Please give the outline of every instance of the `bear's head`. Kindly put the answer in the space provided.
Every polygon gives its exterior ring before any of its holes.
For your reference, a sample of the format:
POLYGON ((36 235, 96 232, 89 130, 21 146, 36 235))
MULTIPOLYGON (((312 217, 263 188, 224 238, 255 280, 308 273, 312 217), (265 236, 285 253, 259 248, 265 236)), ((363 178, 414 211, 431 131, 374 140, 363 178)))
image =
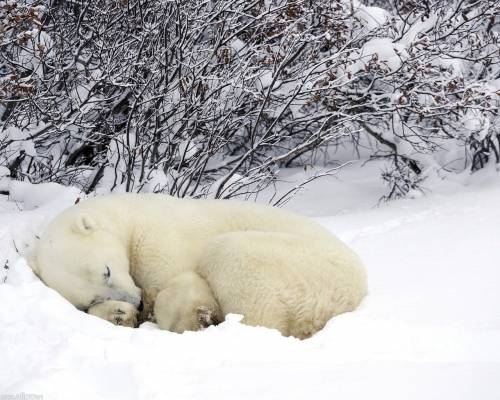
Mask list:
POLYGON ((139 307, 141 299, 141 291, 130 276, 128 250, 126 241, 116 233, 99 225, 98 220, 88 215, 76 212, 66 212, 57 217, 49 226, 40 239, 35 256, 31 262, 34 271, 46 285, 56 290, 79 309, 85 310, 94 305, 107 300, 115 300, 124 301, 139 307))

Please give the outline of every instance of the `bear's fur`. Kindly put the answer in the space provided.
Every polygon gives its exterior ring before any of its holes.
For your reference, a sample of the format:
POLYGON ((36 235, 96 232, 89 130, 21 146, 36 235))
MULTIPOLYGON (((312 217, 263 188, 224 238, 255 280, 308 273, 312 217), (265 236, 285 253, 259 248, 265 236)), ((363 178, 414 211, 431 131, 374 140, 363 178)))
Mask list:
POLYGON ((278 329, 284 335, 307 338, 322 328, 332 316, 355 309, 366 293, 366 281, 364 270, 358 257, 332 234, 315 222, 284 210, 262 205, 232 201, 179 199, 159 194, 125 195, 106 196, 81 202, 63 212, 49 225, 39 241, 34 269, 45 283, 56 290, 78 308, 118 324, 133 325, 135 321, 153 317, 161 328, 177 332, 199 329, 221 321, 227 313, 243 314, 245 323, 278 329), (144 309, 139 317, 137 309, 142 300, 144 309))

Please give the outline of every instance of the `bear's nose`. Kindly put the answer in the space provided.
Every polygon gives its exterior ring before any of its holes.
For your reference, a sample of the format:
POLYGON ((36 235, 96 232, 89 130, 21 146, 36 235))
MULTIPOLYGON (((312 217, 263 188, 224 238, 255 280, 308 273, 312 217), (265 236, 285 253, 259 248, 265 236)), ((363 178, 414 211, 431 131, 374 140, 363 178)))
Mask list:
POLYGON ((132 304, 137 308, 139 307, 142 301, 141 297, 129 296, 128 296, 122 301, 124 301, 128 302, 132 304))
POLYGON ((140 305, 141 301, 141 295, 137 296, 131 295, 127 292, 123 290, 113 290, 109 295, 108 299, 111 300, 115 300, 120 301, 127 302, 133 305, 137 308, 140 305))

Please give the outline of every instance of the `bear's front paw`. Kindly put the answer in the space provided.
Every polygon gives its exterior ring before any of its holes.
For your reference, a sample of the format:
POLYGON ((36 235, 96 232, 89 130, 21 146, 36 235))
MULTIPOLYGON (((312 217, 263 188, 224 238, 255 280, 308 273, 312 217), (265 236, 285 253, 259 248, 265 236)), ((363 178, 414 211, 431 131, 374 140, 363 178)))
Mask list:
POLYGON ((217 325, 223 321, 222 315, 218 309, 213 308, 206 306, 199 306, 196 310, 197 318, 199 325, 199 329, 207 328, 209 326, 213 325, 217 325))
POLYGON ((116 325, 130 327, 135 327, 137 323, 137 310, 133 309, 132 310, 128 309, 124 310, 122 307, 114 309, 110 316, 109 320, 116 325))
POLYGON ((116 325, 130 327, 136 327, 137 325, 138 310, 131 304, 126 302, 110 300, 95 305, 88 309, 87 313, 104 319, 116 325))

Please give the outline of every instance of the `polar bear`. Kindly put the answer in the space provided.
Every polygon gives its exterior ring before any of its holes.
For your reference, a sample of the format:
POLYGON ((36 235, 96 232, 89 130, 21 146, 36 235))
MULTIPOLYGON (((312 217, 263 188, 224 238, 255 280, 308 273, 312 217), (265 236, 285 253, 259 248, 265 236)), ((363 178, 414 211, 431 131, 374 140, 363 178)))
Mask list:
POLYGON ((138 320, 154 319, 161 329, 182 333, 187 330, 198 330, 221 321, 229 313, 243 314, 243 323, 277 329, 284 335, 305 339, 318 331, 335 315, 354 310, 365 296, 367 289, 364 267, 355 253, 328 231, 313 221, 285 210, 258 204, 225 200, 180 199, 160 194, 121 194, 104 196, 80 202, 64 211, 51 222, 39 240, 32 267, 40 278, 78 308, 119 325, 135 326, 138 320))

